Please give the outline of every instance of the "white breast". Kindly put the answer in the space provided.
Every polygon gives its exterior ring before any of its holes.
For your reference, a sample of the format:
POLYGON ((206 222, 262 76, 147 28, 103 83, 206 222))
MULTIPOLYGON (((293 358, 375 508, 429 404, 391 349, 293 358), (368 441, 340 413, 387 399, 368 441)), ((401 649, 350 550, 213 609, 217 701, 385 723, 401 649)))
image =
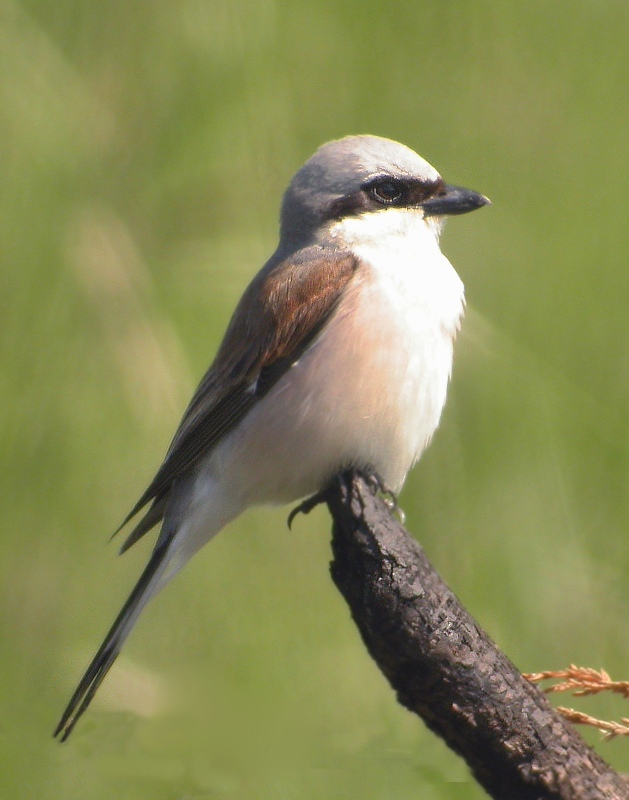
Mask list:
POLYGON ((419 211, 388 210, 337 224, 329 233, 345 248, 351 248, 363 263, 337 312, 317 341, 214 452, 208 467, 221 484, 239 492, 242 504, 288 502, 316 491, 341 466, 372 467, 391 488, 399 491, 408 471, 429 442, 437 426, 444 405, 452 361, 452 345, 463 309, 463 286, 454 269, 440 251, 433 231, 423 221, 419 211))
MULTIPOLYGON (((441 253, 434 230, 424 222, 420 211, 391 209, 366 218, 349 220, 343 224, 342 235, 367 266, 362 289, 357 298, 354 322, 359 347, 354 349, 354 375, 361 375, 361 391, 355 403, 360 406, 360 397, 367 398, 368 412, 372 420, 370 453, 374 464, 389 485, 400 489, 408 471, 428 444, 438 425, 445 401, 452 364, 453 342, 459 327, 464 305, 463 284, 448 260, 441 253)), ((338 345, 342 347, 343 325, 339 324, 338 345)))

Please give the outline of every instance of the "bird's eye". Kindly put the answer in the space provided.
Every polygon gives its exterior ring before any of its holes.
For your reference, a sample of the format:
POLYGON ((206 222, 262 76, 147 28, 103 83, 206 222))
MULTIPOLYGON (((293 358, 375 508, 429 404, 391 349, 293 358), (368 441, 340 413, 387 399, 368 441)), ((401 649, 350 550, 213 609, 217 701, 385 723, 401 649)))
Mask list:
POLYGON ((373 197, 378 203, 386 205, 400 204, 405 198, 407 194, 407 190, 405 185, 399 181, 387 178, 376 181, 370 187, 370 191, 373 197))

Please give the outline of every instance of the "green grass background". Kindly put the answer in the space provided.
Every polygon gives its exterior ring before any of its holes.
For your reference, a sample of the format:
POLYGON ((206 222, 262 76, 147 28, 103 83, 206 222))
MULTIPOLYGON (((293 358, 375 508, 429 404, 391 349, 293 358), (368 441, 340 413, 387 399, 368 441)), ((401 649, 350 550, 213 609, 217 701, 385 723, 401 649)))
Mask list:
MULTIPOLYGON (((468 312, 457 347, 453 384, 439 433, 401 495, 409 525, 453 589, 521 670, 559 668, 576 661, 629 679, 629 494, 629 227, 627 220, 629 173, 629 4, 616 0, 398 2, 205 0, 108 0, 0 0, 0 282, 2 548, 0 554, 0 795, 9 798, 150 798, 319 799, 482 798, 461 762, 404 710, 370 660, 329 577, 329 518, 321 508, 286 531, 286 509, 251 511, 211 544, 146 612, 90 711, 63 747, 52 741, 51 732, 76 681, 141 569, 151 545, 144 542, 119 561, 107 540, 157 467, 187 399, 213 355, 237 297, 275 245, 279 196, 295 169, 325 140, 362 131, 396 138, 416 149, 453 181, 490 195, 494 206, 450 223, 441 242, 467 286, 468 312)), ((587 737, 620 770, 629 771, 629 743, 587 737)), ((621 700, 583 699, 580 709, 617 718, 629 715, 621 700)))

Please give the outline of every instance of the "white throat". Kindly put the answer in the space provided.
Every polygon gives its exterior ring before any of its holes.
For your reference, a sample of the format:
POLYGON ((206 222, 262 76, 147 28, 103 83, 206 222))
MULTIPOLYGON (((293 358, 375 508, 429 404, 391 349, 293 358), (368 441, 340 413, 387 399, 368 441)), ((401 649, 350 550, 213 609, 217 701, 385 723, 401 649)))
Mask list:
POLYGON ((411 326, 426 323, 441 326, 453 337, 458 330, 464 306, 464 286, 458 275, 439 247, 439 238, 443 225, 443 218, 424 218, 421 209, 403 209, 391 208, 378 212, 347 218, 334 223, 326 232, 326 238, 342 249, 350 249, 368 266, 371 278, 378 282, 378 290, 383 297, 389 297, 394 312, 403 313, 406 309, 413 318, 410 322, 411 326), (419 321, 418 316, 423 317, 423 323, 419 321))

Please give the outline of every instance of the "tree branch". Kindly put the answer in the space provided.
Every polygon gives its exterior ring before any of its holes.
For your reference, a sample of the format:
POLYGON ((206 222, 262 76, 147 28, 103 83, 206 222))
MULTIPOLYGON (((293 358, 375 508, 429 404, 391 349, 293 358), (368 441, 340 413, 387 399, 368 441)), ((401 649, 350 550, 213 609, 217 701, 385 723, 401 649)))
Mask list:
POLYGON ((333 518, 331 573, 334 581, 346 600, 368 650, 393 687, 400 703, 416 714, 457 753, 464 758, 478 782, 495 800, 628 800, 629 784, 609 767, 552 707, 543 693, 525 679, 467 613, 430 564, 420 546, 392 516, 381 498, 374 496, 365 478, 349 471, 335 478, 324 496, 333 518))

